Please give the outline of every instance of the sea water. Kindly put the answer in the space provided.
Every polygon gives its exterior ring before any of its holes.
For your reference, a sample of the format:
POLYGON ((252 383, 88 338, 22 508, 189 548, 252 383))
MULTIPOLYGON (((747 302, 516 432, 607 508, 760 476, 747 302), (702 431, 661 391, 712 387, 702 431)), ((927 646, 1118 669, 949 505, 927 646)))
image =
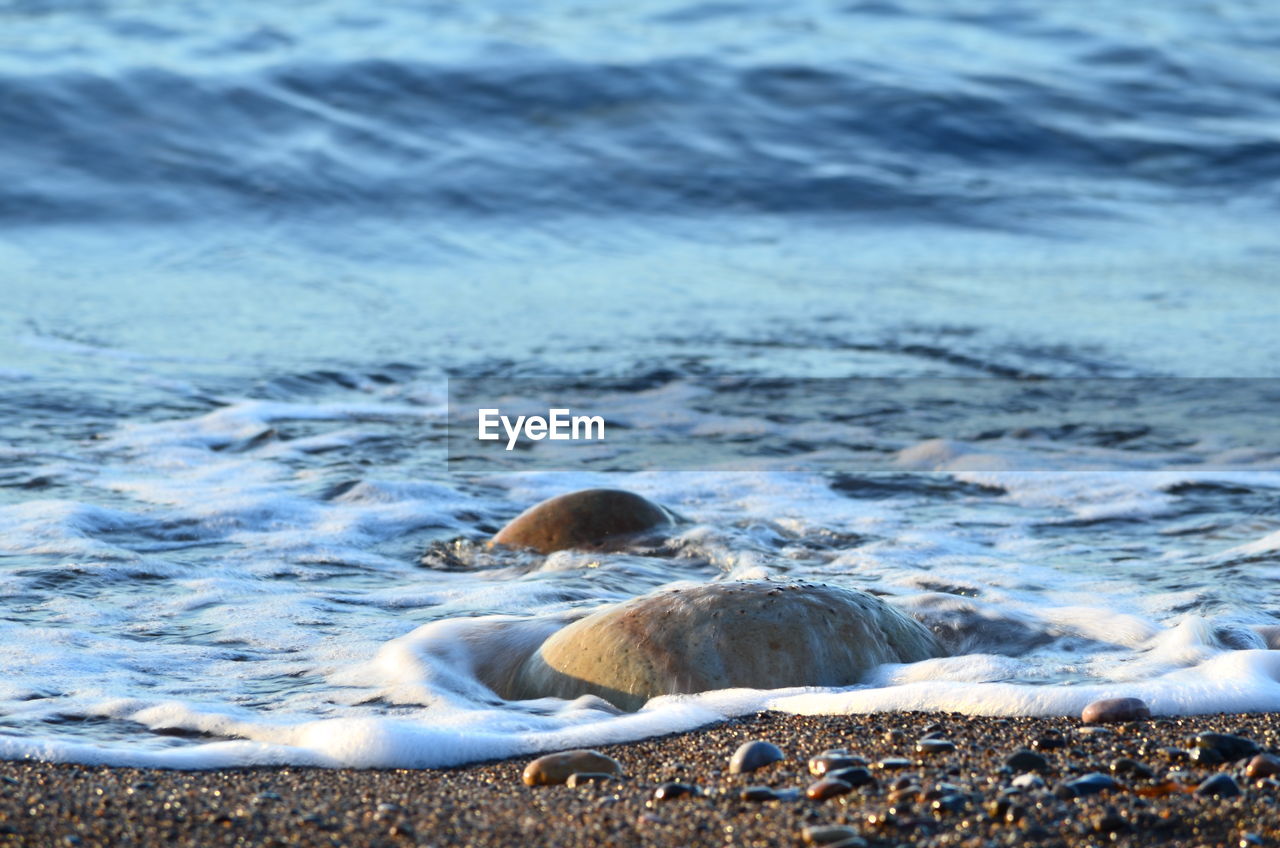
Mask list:
POLYGON ((63 3, 0 3, 0 757, 192 768, 271 763, 429 767, 657 735, 760 709, 831 713, 913 709, 996 715, 1070 715, 1098 696, 1137 695, 1162 714, 1280 709, 1280 659, 1254 628, 1280 624, 1280 468, 1262 400, 1276 399, 1280 20, 1265 3, 810 2, 440 3, 63 3), (664 586, 740 579, 813 580, 871 591, 931 626, 950 656, 880 669, 852 688, 725 691, 658 698, 633 715, 592 700, 505 702, 479 684, 475 669, 497 651, 529 648, 575 616, 664 586), (449 381, 531 380, 548 406, 570 393, 646 427, 653 444, 713 445, 702 461, 646 462, 598 452, 552 468, 459 469, 448 461, 449 381), (841 404, 831 381, 881 380, 931 387, 932 409, 952 406, 965 383, 1208 386, 1237 380, 1207 429, 1192 406, 1157 430, 1115 429, 1074 408, 1025 428, 998 423, 1016 410, 972 400, 961 428, 841 404), (659 552, 487 552, 482 541, 536 500, 591 485, 635 490, 685 517, 659 552))

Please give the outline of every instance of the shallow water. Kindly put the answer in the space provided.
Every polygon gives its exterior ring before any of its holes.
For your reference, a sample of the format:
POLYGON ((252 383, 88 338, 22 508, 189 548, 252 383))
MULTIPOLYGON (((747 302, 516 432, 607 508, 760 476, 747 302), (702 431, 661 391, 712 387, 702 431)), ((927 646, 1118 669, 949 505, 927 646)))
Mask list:
POLYGON ((373 13, 350 3, 141 7, 127 3, 0 5, 0 220, 0 755, 194 768, 254 762, 430 766, 676 730, 744 710, 948 709, 991 714, 1071 714, 1097 694, 1140 694, 1160 713, 1280 709, 1280 663, 1249 627, 1280 624, 1278 462, 1262 400, 1275 397, 1277 110, 1275 19, 1262 3, 1224 2, 1132 9, 965 3, 637 3, 609 12, 559 3, 389 4, 373 13), (836 692, 729 692, 663 699, 621 718, 590 703, 503 702, 477 685, 461 634, 533 640, 582 612, 674 582, 765 578, 818 580, 871 590, 931 624, 957 656, 880 670, 862 686, 836 692), (963 424, 842 409, 830 383, 852 377, 948 387, 975 378, 1016 385, 1036 377, 1177 386, 1176 378, 1248 378, 1260 405, 1231 400, 1240 428, 1207 427, 1197 414, 1137 434, 1068 415, 1025 426, 971 426, 1011 410, 975 404, 963 424), (717 446, 702 462, 621 462, 604 454, 570 467, 460 473, 447 462, 448 381, 535 378, 551 398, 571 391, 658 429, 639 456, 664 439, 717 446), (637 490, 690 518, 660 553, 537 556, 483 553, 471 546, 535 500, 593 484, 637 490))

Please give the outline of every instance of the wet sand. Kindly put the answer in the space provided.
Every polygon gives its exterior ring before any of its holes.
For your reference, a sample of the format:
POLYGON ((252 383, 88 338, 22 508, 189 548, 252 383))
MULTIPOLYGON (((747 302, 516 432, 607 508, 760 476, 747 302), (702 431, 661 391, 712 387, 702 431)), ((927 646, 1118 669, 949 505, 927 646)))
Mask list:
POLYGON ((1275 714, 1209 716, 1141 721, 1092 731, 1073 719, 997 719, 934 714, 798 717, 764 713, 688 733, 599 749, 622 761, 628 778, 618 783, 530 788, 520 781, 529 757, 447 770, 343 770, 264 768, 185 772, 0 762, 0 846, 235 845, 300 846, 753 846, 800 845, 805 826, 848 825, 869 846, 1104 845, 1248 846, 1280 844, 1280 782, 1245 778, 1245 759, 1210 764, 1191 757, 1197 732, 1238 733, 1272 753, 1280 749, 1280 721, 1275 714), (837 746, 868 760, 876 782, 824 801, 807 800, 807 757, 837 746), (789 757, 749 775, 729 775, 728 760, 739 744, 752 738, 772 741, 789 757), (1023 747, 1044 758, 1043 788, 1036 778, 1022 778, 1005 760, 1023 747), (1087 797, 1071 797, 1064 784, 1093 771, 1110 776, 1116 785, 1087 797), (1190 791, 1214 774, 1230 775, 1242 794, 1224 797, 1190 791), (667 780, 699 786, 702 795, 657 802, 653 790, 667 780), (955 743, 955 750, 917 754, 916 740, 930 733, 955 743), (771 786, 785 797, 764 802, 741 800, 741 791, 748 786, 771 786), (1124 757, 1138 763, 1111 770, 1124 757))

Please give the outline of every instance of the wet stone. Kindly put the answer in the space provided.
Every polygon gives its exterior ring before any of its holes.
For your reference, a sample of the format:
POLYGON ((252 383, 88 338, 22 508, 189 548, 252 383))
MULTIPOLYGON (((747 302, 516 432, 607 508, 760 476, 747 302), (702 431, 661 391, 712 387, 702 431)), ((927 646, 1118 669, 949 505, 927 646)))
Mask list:
POLYGON ((836 825, 822 825, 820 826, 806 826, 801 833, 801 838, 805 844, 816 845, 830 845, 859 836, 859 832, 852 827, 836 825))
POLYGON ((1137 761, 1129 758, 1119 758, 1111 763, 1110 769, 1113 774, 1143 779, 1153 779, 1155 775, 1152 769, 1137 761))
POLYGON ((493 537, 490 546, 498 545, 514 548, 528 548, 544 554, 567 549, 590 549, 602 546, 614 539, 630 537, 640 533, 673 524, 675 519, 668 511, 638 495, 623 490, 593 489, 570 493, 541 502, 515 518, 493 537))
POLYGON ((876 768, 883 770, 898 770, 912 767, 916 764, 911 760, 904 758, 886 758, 876 763, 876 768))
POLYGON ((1045 757, 1035 752, 1025 749, 1020 749, 1012 754, 1005 760, 1005 764, 1012 769, 1019 772, 1030 772, 1045 773, 1049 771, 1049 764, 1045 757))
POLYGON ((956 751, 956 744, 946 739, 937 738, 921 738, 916 745, 916 752, 926 756, 933 756, 956 751))
POLYGON ((868 785, 875 783, 876 779, 868 768, 861 766, 854 766, 829 773, 825 776, 837 779, 856 787, 868 785))
POLYGON ((1192 763, 1204 766, 1214 766, 1222 764, 1225 760, 1222 754, 1211 748, 1195 748, 1190 752, 1189 759, 1192 763))
POLYGON ((620 780, 619 775, 599 772, 575 772, 566 779, 565 784, 570 788, 582 787, 596 784, 616 782, 620 780))
POLYGON ((785 759, 785 755, 780 748, 769 742, 755 740, 742 744, 732 755, 729 766, 730 773, 735 774, 752 772, 760 768, 785 759))
POLYGON ((853 788, 850 784, 836 778, 826 777, 808 786, 805 793, 809 799, 821 801, 851 792, 853 788))
POLYGON ((1145 702, 1137 698, 1114 698, 1095 701, 1089 704, 1083 709, 1081 717, 1084 722, 1090 724, 1133 721, 1150 718, 1151 714, 1150 709, 1145 702))
POLYGON ((843 752, 824 752, 808 760, 809 773, 815 776, 822 776, 835 771, 857 766, 864 766, 868 763, 865 759, 843 752))
POLYGON ((546 755, 530 762, 523 772, 523 782, 528 786, 564 784, 575 773, 596 773, 616 775, 622 775, 622 765, 612 758, 593 750, 578 749, 570 751, 546 755))
POLYGON ((1280 775, 1280 757, 1267 753, 1262 753, 1253 757, 1246 766, 1245 775, 1249 780, 1255 780, 1280 775))
POLYGON ((1055 731, 1051 731, 1035 738, 1031 744, 1031 748, 1038 750, 1051 750, 1066 747, 1066 740, 1060 732, 1055 731))
POLYGON ((1202 782, 1195 790, 1195 794, 1208 797, 1232 798, 1242 794, 1240 787, 1230 775, 1225 773, 1220 773, 1210 777, 1202 782))
POLYGON ((1206 732, 1198 734, 1195 738, 1195 747, 1197 752, 1204 751, 1212 751, 1219 755, 1223 761, 1233 761, 1257 754, 1262 749, 1252 740, 1238 735, 1206 732))
POLYGON ((756 802, 761 803, 771 801, 780 800, 781 796, 776 791, 769 787, 763 786, 752 786, 743 789, 739 794, 739 798, 744 801, 756 802))
POLYGON ((1121 813, 1114 808, 1108 807, 1092 819, 1091 824, 1095 832, 1107 834, 1126 832, 1129 828, 1129 822, 1121 813))
POLYGON ((1112 777, 1099 773, 1091 773, 1062 783, 1054 790, 1057 796, 1064 799, 1068 799, 1088 796, 1118 789, 1119 785, 1112 777))
POLYGON ((667 801, 690 796, 697 796, 701 794, 698 788, 688 784, 677 782, 667 782, 658 786, 655 791, 653 796, 656 801, 667 801))

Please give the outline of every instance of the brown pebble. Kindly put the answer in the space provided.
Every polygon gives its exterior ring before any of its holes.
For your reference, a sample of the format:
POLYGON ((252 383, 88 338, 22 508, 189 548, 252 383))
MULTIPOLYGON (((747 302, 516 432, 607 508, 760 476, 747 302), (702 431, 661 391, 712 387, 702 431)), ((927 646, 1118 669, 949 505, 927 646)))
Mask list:
POLYGON ((579 749, 570 751, 546 755, 530 762, 523 772, 523 782, 528 786, 547 785, 557 785, 566 783, 572 775, 579 773, 592 773, 618 775, 622 774, 621 763, 597 751, 579 749))
POLYGON ((1266 753, 1261 753, 1253 757, 1248 763, 1245 770, 1245 774, 1248 779, 1253 780, 1280 775, 1280 757, 1266 753))
POLYGON ((674 517, 668 511, 640 496, 627 491, 607 489, 590 489, 567 494, 544 501, 526 510, 506 525, 488 544, 532 549, 542 554, 549 554, 558 550, 599 548, 609 542, 674 523, 674 517))
POLYGON ((853 788, 850 784, 836 778, 827 777, 812 784, 806 788, 806 795, 809 799, 821 801, 851 792, 853 788))
POLYGON ((1132 721, 1151 717, 1151 712, 1147 704, 1139 698, 1113 698, 1095 701, 1087 705, 1082 711, 1081 718, 1085 723, 1091 724, 1132 721))

